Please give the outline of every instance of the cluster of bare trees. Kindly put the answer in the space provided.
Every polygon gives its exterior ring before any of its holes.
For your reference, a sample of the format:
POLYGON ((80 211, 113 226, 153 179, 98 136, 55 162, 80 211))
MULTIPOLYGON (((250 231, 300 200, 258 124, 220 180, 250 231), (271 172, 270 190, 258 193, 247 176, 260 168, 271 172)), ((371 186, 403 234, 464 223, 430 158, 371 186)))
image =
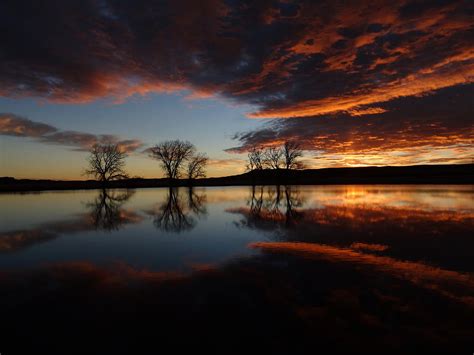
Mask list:
MULTIPOLYGON (((196 147, 188 141, 174 140, 169 140, 158 144, 148 150, 150 156, 154 159, 158 160, 167 178, 172 179, 186 178, 192 180, 206 176, 205 169, 209 159, 205 154, 197 152, 196 147)), ((127 155, 126 151, 120 146, 116 144, 98 144, 91 148, 90 155, 88 159, 89 167, 85 173, 94 177, 98 180, 103 182, 128 178, 128 176, 124 169, 127 155)), ((304 153, 297 142, 287 141, 280 147, 259 148, 255 147, 248 152, 248 157, 247 170, 275 169, 303 169, 303 164, 299 159, 304 153)))
POLYGON ((280 147, 274 147, 262 148, 254 147, 249 151, 248 156, 247 170, 278 169, 301 169, 304 167, 302 162, 298 160, 304 153, 297 142, 287 141, 280 147))
POLYGON ((172 140, 160 143, 149 149, 150 155, 153 158, 159 161, 166 176, 171 179, 176 179, 184 177, 190 180, 206 176, 205 172, 205 168, 208 162, 208 158, 205 154, 197 152, 194 145, 187 141, 172 140))
MULTIPOLYGON (((183 177, 191 180, 206 176, 205 169, 208 162, 208 158, 205 154, 197 152, 195 146, 188 141, 170 140, 158 144, 148 150, 151 157, 159 161, 166 177, 170 179, 177 179, 183 177)), ((124 171, 127 154, 123 148, 116 144, 96 144, 91 148, 88 160, 88 167, 84 174, 92 176, 98 180, 103 182, 128 178, 128 174, 124 171)))

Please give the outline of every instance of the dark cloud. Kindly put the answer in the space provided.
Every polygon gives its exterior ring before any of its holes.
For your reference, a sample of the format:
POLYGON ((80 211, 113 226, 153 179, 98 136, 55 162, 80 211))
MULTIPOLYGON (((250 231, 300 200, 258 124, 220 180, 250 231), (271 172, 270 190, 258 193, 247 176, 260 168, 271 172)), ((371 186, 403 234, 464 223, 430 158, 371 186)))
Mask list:
POLYGON ((128 152, 135 151, 144 146, 142 141, 135 139, 128 139, 124 140, 114 135, 98 135, 74 131, 61 131, 50 125, 33 121, 10 113, 0 113, 0 135, 4 135, 26 137, 34 138, 43 143, 64 145, 73 147, 78 150, 87 150, 95 144, 102 143, 114 143, 119 145, 123 149, 128 152))
POLYGON ((471 81, 473 69, 471 5, 464 1, 432 2, 397 2, 381 1, 376 5, 366 2, 257 1, 141 1, 89 0, 64 2, 46 1, 40 5, 35 2, 4 1, 0 6, 0 38, 2 45, 0 72, 1 84, 0 93, 5 96, 38 96, 52 101, 81 102, 108 96, 121 100, 135 93, 143 94, 154 91, 171 91, 186 88, 217 94, 236 100, 257 105, 256 117, 296 117, 339 111, 333 101, 336 96, 342 100, 341 105, 351 109, 360 105, 387 101, 400 96, 409 96, 471 81), (307 65, 315 57, 317 65, 307 65))
MULTIPOLYGON (((307 117, 308 122, 282 124, 287 132, 292 126, 305 127, 319 137, 320 127, 326 130, 336 129, 335 138, 342 139, 361 122, 351 122, 352 116, 361 117, 363 122, 382 113, 388 121, 379 124, 408 129, 410 117, 384 111, 398 111, 392 103, 402 98, 415 98, 472 83, 474 78, 473 23, 474 3, 466 1, 366 1, 228 1, 210 0, 144 1, 94 0, 48 1, 42 2, 6 0, 0 4, 0 95, 10 97, 31 96, 54 102, 87 102, 106 97, 119 102, 132 95, 190 89, 194 98, 218 95, 237 102, 253 105, 256 110, 248 116, 258 118, 284 118, 307 117), (339 115, 335 122, 325 123, 324 115, 339 115)), ((56 134, 58 142, 77 139, 65 133, 56 134)), ((459 119, 447 115, 441 125, 453 125, 446 120, 459 119)), ((432 123, 417 121, 420 129, 432 123)), ((442 128, 435 135, 447 136, 442 128)), ((78 138, 82 142, 91 138, 83 136, 78 138)))
POLYGON ((385 104, 378 108, 361 109, 361 115, 354 118, 354 112, 337 114, 329 116, 322 116, 276 120, 257 130, 238 134, 234 137, 242 145, 228 150, 232 152, 244 152, 255 146, 269 146, 280 144, 286 140, 297 140, 306 149, 323 153, 324 159, 331 163, 329 156, 334 156, 334 162, 343 163, 340 154, 349 159, 346 163, 370 163, 370 157, 382 155, 387 163, 390 157, 393 163, 450 162, 470 162, 473 153, 474 127, 471 115, 474 109, 472 98, 474 94, 474 85, 444 89, 436 94, 419 98, 415 97, 401 98, 385 104), (422 156, 422 160, 416 160, 422 156))
POLYGON ((17 136, 26 137, 40 137, 47 134, 50 134, 57 131, 56 128, 46 124, 35 122, 17 115, 9 113, 0 113, 0 134, 5 135, 17 136))

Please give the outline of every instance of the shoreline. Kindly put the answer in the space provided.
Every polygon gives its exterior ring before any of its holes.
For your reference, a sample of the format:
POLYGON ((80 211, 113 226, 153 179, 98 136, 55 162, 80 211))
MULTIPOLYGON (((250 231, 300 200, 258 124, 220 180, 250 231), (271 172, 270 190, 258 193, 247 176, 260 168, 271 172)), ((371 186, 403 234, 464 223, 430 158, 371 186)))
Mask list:
POLYGON ((472 185, 474 181, 474 164, 462 164, 458 165, 429 165, 373 167, 339 168, 310 169, 302 170, 269 170, 253 171, 238 175, 222 177, 204 178, 195 180, 191 182, 187 179, 171 180, 165 178, 157 179, 148 179, 136 178, 104 183, 92 180, 79 180, 75 181, 18 179, 7 177, 0 177, 0 192, 27 192, 55 190, 82 190, 112 188, 145 188, 168 187, 183 187, 230 186, 275 185, 314 185, 375 184, 379 185, 422 184, 435 184, 472 185))

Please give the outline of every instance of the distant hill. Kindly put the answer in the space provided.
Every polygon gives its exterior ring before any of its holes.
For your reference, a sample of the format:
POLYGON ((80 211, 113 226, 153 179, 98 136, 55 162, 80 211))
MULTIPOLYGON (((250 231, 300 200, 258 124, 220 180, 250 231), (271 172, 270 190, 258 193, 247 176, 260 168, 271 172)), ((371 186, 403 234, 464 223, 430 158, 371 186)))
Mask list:
MULTIPOLYGON (((192 186, 273 185, 277 184, 294 185, 345 184, 474 184, 474 164, 462 164, 460 165, 431 165, 372 167, 342 168, 309 169, 303 170, 267 170, 253 171, 238 175, 224 177, 199 179, 192 182, 192 186)), ((105 184, 93 180, 81 181, 36 180, 20 179, 15 179, 11 177, 0 177, 0 191, 6 192, 11 191, 30 191, 53 190, 113 188, 134 188, 180 186, 189 186, 190 182, 185 179, 180 180, 158 179, 144 179, 138 178, 109 182, 105 184)))

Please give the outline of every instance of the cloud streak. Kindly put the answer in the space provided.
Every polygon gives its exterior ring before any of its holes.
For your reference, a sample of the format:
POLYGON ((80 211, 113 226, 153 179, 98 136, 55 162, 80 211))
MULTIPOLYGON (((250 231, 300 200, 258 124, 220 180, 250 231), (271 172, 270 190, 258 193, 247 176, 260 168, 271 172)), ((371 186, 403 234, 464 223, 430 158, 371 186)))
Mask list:
POLYGON ((88 102, 107 96, 119 102, 134 94, 145 95, 152 92, 168 92, 192 89, 191 98, 221 95, 235 101, 253 104, 259 108, 249 116, 272 118, 311 116, 332 113, 387 101, 400 97, 424 94, 443 88, 473 82, 474 54, 470 39, 472 34, 472 5, 464 1, 430 2, 401 1, 394 4, 390 1, 378 1, 376 6, 365 2, 318 2, 306 1, 234 2, 211 0, 197 2, 189 0, 155 2, 102 0, 46 3, 40 9, 13 1, 1 2, 0 35, 4 48, 0 69, 0 95, 16 97, 34 96, 55 102, 88 102))
MULTIPOLYGON (((461 0, 441 1, 330 1, 252 1, 186 0, 153 2, 116 0, 48 2, 39 7, 27 2, 7 1, 0 3, 0 39, 2 46, 0 65, 0 96, 17 98, 32 97, 54 103, 82 103, 104 98, 120 103, 132 96, 185 91, 189 100, 216 96, 255 107, 248 117, 284 120, 236 137, 241 144, 230 151, 245 151, 250 144, 273 145, 288 137, 302 140, 306 148, 334 155, 346 154, 348 164, 400 162, 402 154, 416 154, 419 148, 436 150, 431 157, 413 159, 407 162, 438 161, 453 162, 465 161, 472 152, 472 96, 474 82, 473 3, 461 0), (442 114, 432 109, 430 104, 441 110, 442 114), (418 110, 409 109, 408 104, 416 106, 418 110), (436 97, 443 106, 429 98, 436 97)), ((29 127, 30 132, 18 127, 15 135, 36 135, 46 142, 86 147, 93 141, 108 138, 74 132, 48 131, 49 127, 29 127)), ((127 145, 133 150, 137 142, 131 141, 127 145)))
POLYGON ((133 152, 143 147, 143 142, 137 139, 121 139, 114 135, 98 135, 75 131, 62 131, 50 125, 33 121, 26 118, 9 113, 0 113, 0 135, 33 138, 39 142, 49 144, 54 144, 68 146, 72 147, 76 150, 83 151, 88 151, 94 144, 109 143, 118 144, 125 152, 133 152))
POLYGON ((402 98, 382 106, 378 112, 374 111, 354 117, 354 112, 274 121, 256 130, 238 134, 234 137, 241 145, 227 150, 231 152, 244 152, 255 146, 269 146, 280 144, 286 140, 297 140, 306 149, 314 152, 314 158, 307 163, 311 166, 378 165, 404 165, 424 163, 452 163, 469 162, 473 155, 474 127, 472 123, 471 113, 474 108, 471 99, 474 92, 474 85, 468 85, 460 88, 445 89, 435 94, 423 97, 402 98))

